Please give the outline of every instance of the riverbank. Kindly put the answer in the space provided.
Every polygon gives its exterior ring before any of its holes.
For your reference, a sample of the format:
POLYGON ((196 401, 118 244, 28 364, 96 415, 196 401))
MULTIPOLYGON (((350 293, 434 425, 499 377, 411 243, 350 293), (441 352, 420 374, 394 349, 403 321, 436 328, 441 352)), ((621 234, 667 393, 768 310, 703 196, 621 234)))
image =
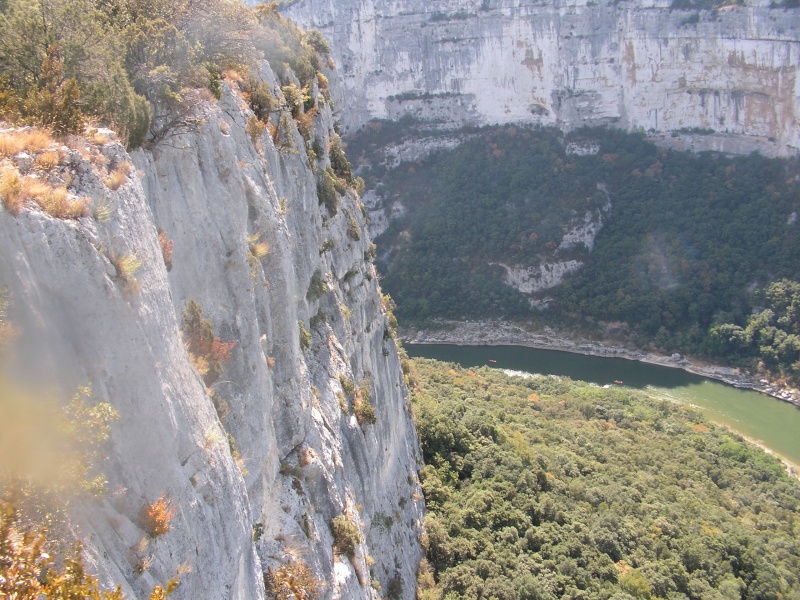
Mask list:
POLYGON ((800 390, 789 388, 780 388, 764 379, 756 379, 736 369, 717 365, 675 354, 669 356, 639 351, 576 337, 571 337, 547 327, 540 330, 530 330, 520 324, 503 321, 476 322, 440 321, 437 328, 403 330, 400 337, 405 343, 416 344, 496 345, 521 346, 549 350, 554 350, 594 356, 620 358, 684 370, 697 375, 721 381, 727 384, 760 392, 800 407, 800 390))

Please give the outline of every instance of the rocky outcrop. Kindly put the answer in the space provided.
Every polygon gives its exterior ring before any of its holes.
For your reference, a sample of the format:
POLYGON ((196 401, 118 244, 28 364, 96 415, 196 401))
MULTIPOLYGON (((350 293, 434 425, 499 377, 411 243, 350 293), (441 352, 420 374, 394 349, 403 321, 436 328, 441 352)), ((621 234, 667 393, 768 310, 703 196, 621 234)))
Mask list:
MULTIPOLYGON (((104 468, 110 485, 101 500, 81 502, 75 512, 90 565, 105 583, 120 582, 129 597, 141 597, 188 565, 174 598, 257 599, 265 596, 262 572, 282 564, 306 563, 322 586, 322 598, 375 598, 380 587, 402 598, 414 598, 423 505, 416 473, 420 458, 404 382, 365 235, 365 211, 351 189, 331 208, 319 202, 315 172, 330 165, 326 151, 310 164, 305 141, 291 122, 287 140, 277 146, 267 131, 252 141, 246 127, 252 114, 240 96, 225 84, 221 100, 207 104, 201 124, 129 157, 117 141, 82 142, 84 152, 62 148, 61 170, 70 173, 70 189, 93 200, 94 214, 78 219, 57 219, 28 204, 17 216, 0 211, 0 286, 9 290, 12 302, 11 318, 24 333, 19 362, 70 387, 91 383, 97 399, 110 402, 122 416, 112 427, 111 458, 104 468), (221 378, 207 389, 190 362, 180 334, 181 315, 189 299, 199 304, 223 342, 236 342, 221 378), (150 539, 140 524, 140 509, 164 493, 177 509, 169 533, 150 539), (335 553, 331 521, 343 513, 357 528, 361 540, 351 558, 335 553), (116 190, 104 183, 107 171, 131 159, 136 167, 116 190), (372 404, 376 422, 355 416, 355 404, 372 404), (172 240, 172 270, 165 268, 161 242, 172 240)), ((326 149, 334 126, 329 106, 321 97, 313 134, 326 149)), ((261 75, 279 97, 280 88, 266 64, 261 75)))
POLYGON ((330 39, 345 82, 343 123, 351 130, 374 118, 396 119, 407 114, 440 127, 516 122, 550 125, 569 130, 585 125, 609 125, 649 131, 665 144, 697 150, 709 149, 741 153, 757 150, 770 155, 792 155, 800 149, 800 109, 798 89, 800 10, 772 8, 770 0, 750 0, 715 10, 674 10, 670 0, 622 1, 451 0, 434 4, 416 0, 385 2, 381 0, 300 0, 285 10, 293 19, 323 31, 330 39))
POLYGON ((505 283, 524 294, 531 294, 556 287, 561 284, 565 276, 575 272, 583 266, 582 261, 570 260, 545 263, 534 267, 510 266, 502 263, 498 263, 505 271, 503 279, 505 283))

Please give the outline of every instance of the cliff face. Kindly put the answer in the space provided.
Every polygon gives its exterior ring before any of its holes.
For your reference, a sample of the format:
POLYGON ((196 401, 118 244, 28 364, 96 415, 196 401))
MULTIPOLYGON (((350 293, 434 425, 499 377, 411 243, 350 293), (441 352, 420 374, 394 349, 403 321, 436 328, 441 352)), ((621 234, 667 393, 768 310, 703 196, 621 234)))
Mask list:
MULTIPOLYGON (((106 583, 122 582, 129 597, 142 597, 188 563, 175 598, 259 599, 266 595, 261 572, 278 565, 306 563, 324 586, 323 598, 373 598, 378 584, 403 598, 414 598, 422 504, 416 472, 419 453, 399 361, 368 252, 365 219, 355 193, 348 190, 334 216, 318 201, 316 181, 302 138, 293 124, 288 133, 292 142, 279 149, 267 132, 254 144, 245 129, 251 114, 242 99, 225 86, 221 100, 207 104, 201 125, 129 157, 118 142, 88 144, 83 152, 65 150, 72 188, 111 212, 101 218, 56 219, 28 206, 17 217, 0 210, 0 285, 11 293, 12 315, 43 372, 55 373, 66 386, 92 384, 96 398, 112 403, 121 416, 113 426, 109 462, 103 467, 110 484, 103 498, 78 504, 78 535, 85 540, 90 565, 106 583), (237 342, 221 377, 208 391, 190 362, 180 334, 181 314, 190 299, 200 304, 223 342, 237 342), (150 540, 139 522, 141 508, 164 493, 177 509, 170 532, 150 540), (352 559, 334 554, 331 520, 342 513, 357 525, 362 541, 352 559), (344 391, 350 381, 369 391, 377 422, 359 424, 353 410, 358 392, 344 391), (131 159, 137 168, 116 191, 103 184, 105 170, 131 159), (166 271, 157 231, 174 241, 171 272, 166 271), (142 262, 133 280, 124 273, 117 258, 134 256, 142 262), (242 469, 235 463, 229 433, 243 461, 242 469), (269 243, 269 252, 253 250, 259 240, 269 243), (301 343, 301 328, 310 332, 310 343, 301 343)), ((316 135, 326 149, 334 122, 326 103, 313 122, 316 135)), ((265 66, 261 76, 281 95, 273 73, 265 66)), ((329 163, 326 150, 314 166, 321 170, 329 163)))
POLYGON ((321 30, 330 40, 346 84, 344 123, 353 130, 372 118, 394 119, 406 114, 447 127, 514 122, 550 125, 569 130, 585 125, 611 124, 628 129, 640 128, 663 136, 665 143, 697 149, 713 149, 742 153, 759 150, 767 154, 791 155, 800 149, 800 92, 797 69, 800 65, 800 10, 772 9, 768 0, 745 0, 744 5, 712 11, 671 10, 669 0, 643 2, 499 0, 451 0, 432 4, 417 0, 301 0, 285 10, 294 20, 321 30))

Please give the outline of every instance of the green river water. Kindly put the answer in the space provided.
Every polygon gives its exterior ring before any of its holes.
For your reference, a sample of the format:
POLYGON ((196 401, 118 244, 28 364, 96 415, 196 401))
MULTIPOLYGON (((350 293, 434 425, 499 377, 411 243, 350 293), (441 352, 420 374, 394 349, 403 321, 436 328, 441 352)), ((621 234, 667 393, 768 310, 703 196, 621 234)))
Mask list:
POLYGON ((738 389, 718 381, 691 374, 682 370, 622 359, 597 357, 557 351, 511 346, 470 346, 405 344, 409 356, 430 358, 459 364, 465 367, 485 365, 497 368, 569 377, 602 385, 614 385, 614 381, 621 381, 627 386, 643 390, 655 397, 670 399, 681 403, 694 405, 716 423, 722 424, 762 445, 795 465, 800 465, 800 408, 755 391, 738 389))

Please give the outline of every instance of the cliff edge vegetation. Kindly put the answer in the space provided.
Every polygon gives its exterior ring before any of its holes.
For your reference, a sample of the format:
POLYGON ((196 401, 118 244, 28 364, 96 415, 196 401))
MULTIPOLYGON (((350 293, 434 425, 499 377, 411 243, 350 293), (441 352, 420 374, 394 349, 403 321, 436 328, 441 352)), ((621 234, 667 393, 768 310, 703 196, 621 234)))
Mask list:
MULTIPOLYGON (((308 98, 308 86, 315 80, 321 63, 318 52, 330 50, 319 32, 305 32, 277 14, 277 4, 261 4, 252 9, 237 1, 215 0, 210 2, 121 0, 57 0, 50 2, 10 0, 0 7, 0 118, 14 124, 31 124, 49 129, 58 134, 81 133, 87 120, 116 130, 131 149, 181 132, 196 124, 204 101, 220 97, 223 72, 233 69, 247 75, 265 57, 278 71, 291 68, 300 82, 297 99, 308 98)), ((256 79, 249 79, 254 105, 261 111, 275 111, 256 79)))

